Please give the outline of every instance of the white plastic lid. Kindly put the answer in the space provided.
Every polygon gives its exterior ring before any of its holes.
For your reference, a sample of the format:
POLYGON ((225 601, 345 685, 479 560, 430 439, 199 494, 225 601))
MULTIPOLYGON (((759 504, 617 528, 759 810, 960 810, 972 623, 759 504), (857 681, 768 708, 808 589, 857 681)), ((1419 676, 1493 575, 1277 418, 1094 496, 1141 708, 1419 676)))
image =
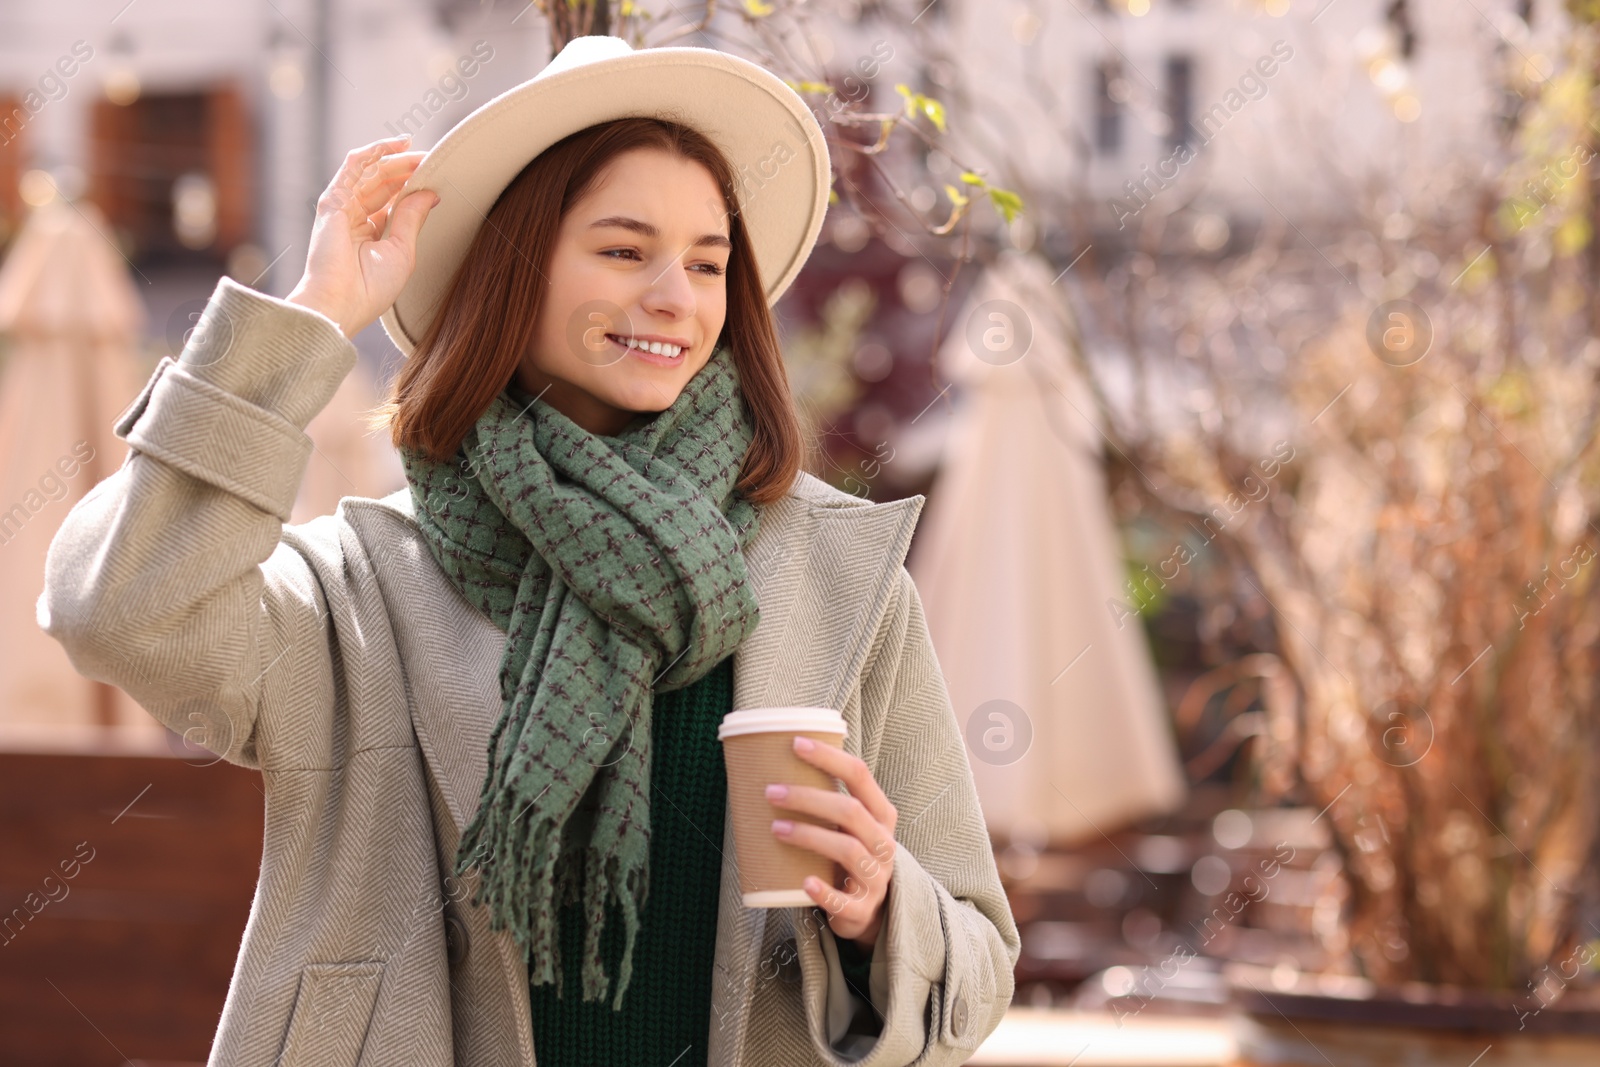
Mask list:
POLYGON ((846 734, 846 724, 841 714, 835 709, 820 707, 775 707, 733 711, 726 715, 719 726, 718 739, 747 734, 774 732, 806 732, 846 734))

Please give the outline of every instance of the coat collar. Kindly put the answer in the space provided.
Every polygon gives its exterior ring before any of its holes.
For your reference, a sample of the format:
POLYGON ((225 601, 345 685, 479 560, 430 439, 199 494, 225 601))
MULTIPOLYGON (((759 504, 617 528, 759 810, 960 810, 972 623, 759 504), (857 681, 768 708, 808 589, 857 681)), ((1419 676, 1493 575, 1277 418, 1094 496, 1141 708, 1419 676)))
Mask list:
POLYGON ((879 622, 898 585, 898 578, 924 498, 920 495, 879 505, 833 488, 808 474, 802 474, 796 491, 764 509, 761 528, 745 553, 747 568, 760 608, 760 623, 735 651, 735 708, 794 705, 811 705, 840 708, 861 672, 879 622))

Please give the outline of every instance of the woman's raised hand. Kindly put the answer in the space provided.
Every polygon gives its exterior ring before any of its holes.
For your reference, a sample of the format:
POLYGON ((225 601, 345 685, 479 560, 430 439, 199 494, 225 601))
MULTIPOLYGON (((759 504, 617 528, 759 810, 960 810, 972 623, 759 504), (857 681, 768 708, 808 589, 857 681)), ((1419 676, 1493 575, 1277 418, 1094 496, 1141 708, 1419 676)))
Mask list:
POLYGON ((304 275, 286 299, 321 313, 336 322, 347 338, 352 338, 381 315, 394 303, 415 264, 415 239, 429 211, 440 199, 432 190, 414 190, 396 203, 395 199, 425 154, 421 151, 402 151, 410 142, 409 134, 370 143, 349 152, 334 179, 319 197, 304 275), (393 211, 392 232, 379 239, 393 211))

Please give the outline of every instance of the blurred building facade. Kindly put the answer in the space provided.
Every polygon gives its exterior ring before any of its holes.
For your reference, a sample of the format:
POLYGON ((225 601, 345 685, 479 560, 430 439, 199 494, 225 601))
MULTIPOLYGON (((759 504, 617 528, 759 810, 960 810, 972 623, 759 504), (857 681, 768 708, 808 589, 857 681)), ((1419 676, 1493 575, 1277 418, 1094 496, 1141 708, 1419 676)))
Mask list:
MULTIPOLYGON (((1203 184, 1218 206, 1242 213, 1315 214, 1326 167, 1379 166, 1399 152, 1444 160, 1475 143, 1505 105, 1481 73, 1487 61, 1538 67, 1565 21, 1554 0, 1517 0, 1467 14, 1444 0, 1067 0, 1005 4, 939 0, 908 24, 884 4, 850 0, 809 30, 813 60, 877 110, 898 110, 897 81, 946 100, 953 112, 952 143, 1021 177, 1051 175, 1057 193, 1095 202, 1109 223, 1169 188, 1203 184), (1317 138, 1286 138, 1314 123, 1317 138)), ((144 0, 117 11, 80 2, 14 7, 4 14, 7 42, 0 56, 0 211, 15 220, 18 170, 41 168, 94 197, 130 251, 191 249, 259 257, 271 291, 285 292, 299 273, 314 199, 348 148, 406 130, 425 148, 470 110, 538 70, 550 52, 543 18, 527 6, 415 0, 378 4, 353 0, 232 0, 198 7, 173 0, 144 0)), ((673 42, 729 47, 744 17, 730 9, 712 19, 712 31, 673 42)), ((913 202, 935 193, 949 162, 936 157, 913 202)))
POLYGON ((164 252, 176 258, 187 252, 233 259, 233 266, 269 271, 259 284, 270 292, 286 292, 300 273, 316 198, 348 149, 396 132, 409 132, 425 147, 473 108, 534 72, 547 47, 539 19, 513 20, 517 10, 447 4, 240 0, 201 6, 158 0, 117 10, 82 3, 18 6, 5 13, 7 44, 0 56, 0 90, 13 105, 0 125, 21 169, 46 169, 68 193, 89 195, 110 217, 116 237, 130 258, 164 252), (460 10, 472 13, 477 22, 463 22, 460 10))

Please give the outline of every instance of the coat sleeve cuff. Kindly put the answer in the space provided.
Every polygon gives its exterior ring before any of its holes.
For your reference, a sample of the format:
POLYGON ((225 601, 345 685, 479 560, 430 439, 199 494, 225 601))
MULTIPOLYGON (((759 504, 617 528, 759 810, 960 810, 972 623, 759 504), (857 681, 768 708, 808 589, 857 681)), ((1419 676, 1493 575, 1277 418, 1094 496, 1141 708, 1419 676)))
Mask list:
MULTIPOLYGON (((932 876, 902 847, 896 850, 894 870, 885 904, 886 914, 872 958, 869 1005, 847 987, 836 941, 824 924, 817 940, 818 971, 826 975, 820 1015, 813 1023, 816 1050, 829 1065, 857 1064, 861 1067, 899 1067, 928 1061, 924 1055, 934 1046, 928 1030, 929 1000, 945 983, 945 941, 938 890, 932 876), (862 1015, 875 1016, 877 1035, 864 1032, 862 1015)), ((935 1004, 931 1016, 936 1023, 942 1010, 935 1004)))
POLYGON ((937 1000, 947 972, 946 941, 942 919, 939 888, 934 878, 903 845, 895 849, 893 874, 886 903, 886 914, 876 955, 882 957, 884 972, 884 1033, 880 1038, 880 1048, 863 1060, 864 1067, 887 1067, 919 1060, 935 1036, 928 1033, 928 1022, 938 1023, 942 1011, 936 1002, 930 1013, 929 998, 937 1000), (896 1045, 912 1051, 910 1056, 890 1052, 896 1045))
POLYGON ((882 1030, 870 1048, 832 1049, 837 1059, 864 1067, 900 1067, 964 1062, 994 1028, 1009 1002, 1002 1004, 981 943, 981 925, 992 925, 980 912, 950 895, 909 851, 898 848, 886 906, 888 912, 872 962, 871 997, 882 1020, 882 1030))
POLYGON ((223 276, 177 360, 165 355, 139 394, 117 419, 112 431, 133 447, 191 476, 233 493, 287 523, 313 446, 305 428, 330 399, 357 359, 354 346, 331 320, 313 311, 257 292, 223 276))
POLYGON ((827 1045, 837 1057, 845 1062, 857 1060, 871 1050, 881 1032, 886 995, 882 951, 876 950, 869 956, 847 939, 836 937, 826 923, 825 915, 818 911, 819 940, 827 974, 823 999, 827 1045), (872 985, 874 973, 881 975, 877 986, 872 985))

